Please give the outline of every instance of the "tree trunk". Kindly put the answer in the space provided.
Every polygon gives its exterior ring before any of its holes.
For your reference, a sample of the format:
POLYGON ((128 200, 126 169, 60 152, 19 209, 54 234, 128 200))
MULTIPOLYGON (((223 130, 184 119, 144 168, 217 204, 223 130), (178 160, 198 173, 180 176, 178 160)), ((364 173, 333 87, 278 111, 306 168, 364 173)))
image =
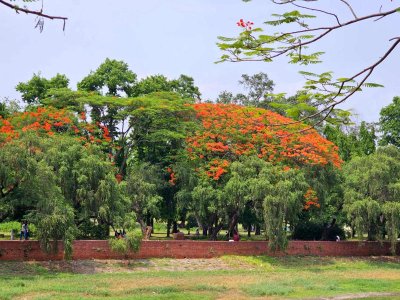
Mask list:
POLYGON ((196 221, 197 225, 199 228, 203 228, 202 221, 201 223, 200 218, 197 213, 194 214, 196 221))
POLYGON ((151 226, 151 218, 150 214, 147 214, 146 218, 146 222, 147 226, 151 226))
POLYGON ((217 237, 219 232, 222 228, 223 227, 223 223, 222 222, 216 226, 211 230, 213 231, 210 231, 210 240, 217 240, 217 237))
POLYGON ((249 222, 247 230, 248 231, 247 234, 248 232, 248 237, 251 237, 251 226, 252 226, 249 222))
POLYGON ((257 223, 255 226, 255 235, 261 235, 261 228, 257 223))
POLYGON ((231 218, 231 220, 228 227, 228 233, 233 236, 233 232, 236 225, 237 225, 239 214, 238 215, 238 210, 236 210, 233 214, 231 218))
POLYGON ((207 226, 203 226, 202 228, 203 232, 203 236, 207 236, 208 231, 208 227, 207 226))
POLYGON ((172 222, 171 218, 170 220, 169 218, 167 221, 167 237, 170 237, 170 233, 172 222))
POLYGON ((137 222, 140 224, 142 233, 144 235, 146 232, 146 224, 142 218, 138 217, 137 218, 137 222))
POLYGON ((173 233, 177 233, 178 231, 178 225, 176 221, 173 221, 173 233))

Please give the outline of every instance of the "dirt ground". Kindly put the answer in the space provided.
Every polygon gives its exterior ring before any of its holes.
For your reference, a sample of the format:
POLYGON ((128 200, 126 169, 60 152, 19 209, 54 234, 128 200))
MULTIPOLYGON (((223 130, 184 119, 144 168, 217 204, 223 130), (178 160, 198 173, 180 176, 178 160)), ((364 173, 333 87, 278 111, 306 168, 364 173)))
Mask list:
POLYGON ((10 275, 29 274, 36 275, 41 268, 53 272, 64 272, 78 274, 115 273, 145 271, 180 271, 201 270, 205 271, 222 270, 232 270, 240 268, 253 269, 247 264, 238 262, 235 266, 230 265, 222 259, 218 258, 213 258, 209 259, 153 259, 117 260, 89 260, 67 261, 19 262, 11 262, 0 264, 0 273, 10 275))

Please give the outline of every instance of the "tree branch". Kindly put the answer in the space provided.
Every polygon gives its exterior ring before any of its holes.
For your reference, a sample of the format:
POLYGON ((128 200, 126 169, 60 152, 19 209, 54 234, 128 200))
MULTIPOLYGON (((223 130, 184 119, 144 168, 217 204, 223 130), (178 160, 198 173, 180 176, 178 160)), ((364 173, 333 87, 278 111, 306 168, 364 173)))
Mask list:
POLYGON ((395 40, 391 47, 386 51, 382 57, 373 64, 356 74, 341 83, 341 85, 335 96, 334 95, 330 101, 334 102, 327 106, 323 109, 311 115, 305 117, 297 121, 279 124, 268 124, 268 126, 283 126, 299 124, 311 118, 319 116, 326 112, 327 112, 325 116, 318 122, 308 128, 301 130, 303 132, 312 129, 326 119, 336 106, 342 103, 352 96, 356 92, 360 90, 360 89, 373 72, 375 68, 383 62, 393 51, 400 43, 400 37, 396 37, 389 40, 391 41, 395 40), (365 73, 366 74, 362 79, 346 96, 341 99, 337 101, 335 99, 340 96, 343 88, 346 82, 350 82, 365 73))
POLYGON ((322 13, 333 16, 338 24, 339 25, 341 25, 341 23, 337 15, 333 13, 326 11, 318 9, 308 7, 297 4, 293 2, 291 2, 292 5, 297 7, 312 11, 316 11, 322 13))
POLYGON ((351 5, 345 0, 339 0, 343 3, 348 7, 355 19, 359 19, 358 18, 353 9, 351 5))
POLYGON ((65 29, 65 23, 68 18, 66 17, 56 16, 50 15, 43 13, 43 8, 39 11, 30 10, 26 8, 22 8, 17 5, 14 5, 3 0, 0 0, 0 4, 4 5, 16 11, 16 13, 23 12, 27 14, 37 15, 37 16, 48 19, 55 20, 62 20, 63 22, 63 32, 65 29))

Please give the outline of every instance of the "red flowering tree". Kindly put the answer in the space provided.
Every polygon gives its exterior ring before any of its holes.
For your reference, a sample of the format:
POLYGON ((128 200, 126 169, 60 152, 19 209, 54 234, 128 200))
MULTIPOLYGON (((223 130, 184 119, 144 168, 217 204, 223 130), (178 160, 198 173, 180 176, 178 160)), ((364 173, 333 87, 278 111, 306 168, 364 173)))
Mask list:
POLYGON ((284 169, 291 168, 297 168, 308 165, 318 165, 323 166, 331 164, 339 168, 342 162, 337 152, 337 147, 331 142, 325 139, 314 130, 301 131, 306 127, 276 113, 260 108, 246 107, 230 104, 217 104, 201 103, 193 106, 202 125, 193 135, 187 138, 187 150, 191 159, 197 161, 200 172, 217 181, 227 172, 229 165, 243 155, 248 156, 255 155, 270 163, 282 165, 284 169))
MULTIPOLYGON (((292 226, 301 212, 320 207, 317 190, 314 186, 314 180, 320 171, 327 168, 339 168, 342 162, 338 155, 336 146, 313 130, 302 131, 307 126, 265 109, 233 105, 203 103, 192 105, 200 125, 186 140, 186 156, 198 178, 197 186, 193 187, 193 180, 188 180, 181 174, 178 166, 173 179, 174 183, 191 181, 191 189, 180 188, 182 192, 178 194, 194 211, 199 223, 208 228, 210 236, 215 239, 219 230, 228 224, 228 230, 233 231, 246 206, 259 211, 258 215, 269 225, 271 238, 283 248, 286 240, 281 236, 271 236, 277 232, 272 228, 274 223, 282 225, 282 220, 278 221, 280 212, 292 209, 291 214, 286 219, 292 226), (278 198, 282 200, 281 210, 274 212, 266 208, 269 204, 274 202, 278 198), (276 182, 272 184, 267 171, 259 173, 262 168, 274 171, 276 182), (277 193, 275 188, 280 186, 281 179, 287 182, 287 190, 277 193), (260 189, 260 182, 265 182, 264 187, 260 189), (271 191, 268 195, 261 191, 271 191), (275 223, 269 219, 276 217, 275 223), (245 157, 249 157, 250 161, 246 162, 245 157), (265 205, 266 198, 271 200, 265 205), (243 170, 238 172, 239 165, 243 170), (243 160, 243 164, 236 163, 243 160), (290 179, 296 178, 296 182, 290 179)), ((286 231, 280 230, 278 235, 282 235, 286 231)))
POLYGON ((95 124, 91 124, 87 122, 83 112, 80 116, 80 120, 70 111, 63 109, 56 109, 52 107, 38 107, 32 110, 19 113, 16 113, 5 119, 0 116, 0 143, 8 142, 18 137, 25 132, 35 132, 40 136, 52 136, 56 134, 65 134, 75 136, 83 142, 102 144, 107 145, 110 140, 108 128, 99 123, 95 124))

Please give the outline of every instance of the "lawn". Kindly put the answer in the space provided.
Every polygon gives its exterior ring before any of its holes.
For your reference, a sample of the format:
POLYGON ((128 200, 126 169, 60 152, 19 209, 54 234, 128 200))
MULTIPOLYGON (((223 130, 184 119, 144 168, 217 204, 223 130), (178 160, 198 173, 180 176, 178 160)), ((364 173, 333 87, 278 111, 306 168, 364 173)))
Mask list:
POLYGON ((83 261, 61 262, 0 262, 0 299, 165 299, 247 299, 251 298, 286 299, 290 298, 305 299, 317 299, 342 296, 340 299, 352 299, 363 296, 369 299, 400 299, 400 258, 333 258, 299 257, 274 258, 262 256, 252 257, 226 256, 221 258, 188 260, 162 259, 119 261, 83 261))

